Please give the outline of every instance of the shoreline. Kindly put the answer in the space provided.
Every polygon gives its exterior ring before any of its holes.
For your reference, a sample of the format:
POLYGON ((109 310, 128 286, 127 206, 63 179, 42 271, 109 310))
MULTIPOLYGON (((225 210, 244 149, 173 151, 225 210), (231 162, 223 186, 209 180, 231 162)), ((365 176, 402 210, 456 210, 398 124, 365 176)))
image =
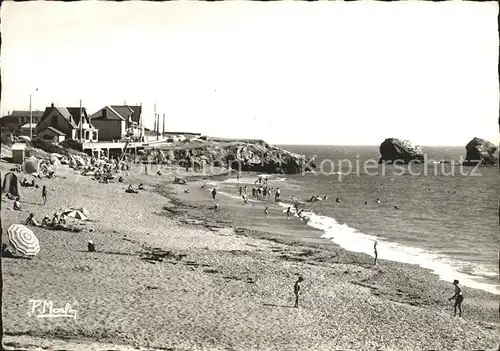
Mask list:
MULTIPOLYGON (((498 273, 495 262, 487 273, 481 274, 474 274, 458 269, 450 263, 447 263, 447 259, 443 260, 431 249, 426 249, 386 239, 380 239, 373 234, 366 234, 349 225, 348 217, 339 222, 337 218, 326 216, 318 213, 314 210, 304 209, 306 220, 300 222, 310 230, 321 232, 313 241, 317 241, 322 239, 351 252, 358 252, 373 257, 372 250, 366 248, 366 240, 377 240, 379 244, 379 262, 382 258, 380 254, 396 255, 397 259, 386 259, 390 261, 415 265, 428 269, 444 281, 450 283, 455 279, 459 279, 462 286, 485 291, 495 296, 500 296, 500 286, 498 282, 498 273), (353 246, 353 241, 349 239, 351 232, 358 240, 363 240, 364 249, 360 251, 357 246, 353 246), (338 236, 336 231, 331 232, 327 229, 339 226, 343 232, 346 228, 348 232, 338 236), (416 255, 422 255, 419 260, 416 255)), ((285 210, 288 206, 292 206, 292 218, 298 219, 293 208, 292 201, 283 200, 277 203, 285 210)), ((228 182, 222 181, 224 187, 234 187, 237 183, 232 181, 228 182)), ((262 207, 270 205, 270 201, 260 200, 256 202, 262 207)), ((239 200, 237 194, 220 192, 225 195, 239 200)), ((256 177, 259 173, 247 174, 247 175, 256 177)), ((229 177, 225 179, 236 180, 229 177)), ((293 190, 289 188, 287 192, 293 190)), ((367 243, 371 247, 372 243, 367 243)))
MULTIPOLYGON (((245 235, 264 240, 270 240, 288 245, 309 247, 327 250, 343 251, 343 256, 353 261, 360 261, 367 265, 373 264, 373 256, 367 254, 347 250, 321 235, 307 235, 311 233, 324 233, 324 231, 310 226, 299 220, 300 231, 306 235, 304 239, 284 234, 289 228, 274 229, 266 232, 265 228, 254 229, 260 226, 252 226, 230 219, 233 217, 230 211, 235 208, 233 204, 228 211, 230 213, 224 213, 219 220, 214 222, 213 219, 205 218, 203 223, 196 222, 192 223, 188 220, 180 220, 185 224, 192 224, 208 228, 212 226, 223 225, 235 228, 245 235)), ((211 203, 209 191, 206 191, 205 197, 197 192, 204 180, 216 180, 208 176, 203 178, 191 177, 187 185, 176 185, 170 186, 171 191, 164 195, 174 200, 174 207, 177 211, 188 210, 206 211, 211 203), (190 193, 186 194, 181 190, 185 188, 190 189, 190 193), (193 199, 193 189, 195 194, 193 199)), ((421 271, 423 275, 430 275, 443 290, 450 290, 451 283, 444 280, 430 268, 424 268, 419 265, 397 261, 379 259, 377 266, 393 267, 403 269, 421 271)), ((500 295, 481 289, 465 286, 461 286, 467 295, 472 291, 473 301, 497 310, 500 299, 500 295)), ((217 181, 223 181, 231 178, 230 174, 217 176, 217 181)), ((258 176, 256 172, 246 172, 246 176, 258 176)), ((275 207, 283 207, 284 202, 275 203, 275 207)), ((200 215, 195 215, 196 221, 200 221, 200 215)), ((188 218, 193 214, 186 212, 188 218)), ((261 208, 269 204, 261 204, 261 208)), ((297 231, 296 225, 292 230, 297 231)), ((232 199, 236 202, 240 200, 232 199)))
MULTIPOLYGON (((320 239, 316 245, 291 239, 282 227, 274 234, 240 221, 263 213, 222 209, 218 218, 207 208, 211 206, 210 194, 199 191, 202 182, 221 178, 198 174, 187 183, 194 190, 189 194, 184 193, 185 186, 173 184, 173 176, 135 175, 125 177, 125 183, 100 184, 86 177, 46 179, 40 182, 49 188, 48 206, 42 206, 39 192, 28 188, 21 203, 24 208, 40 216, 70 205, 85 206, 91 213, 91 222, 80 224, 85 231, 78 234, 36 228, 42 250, 33 260, 2 259, 4 282, 3 304, 4 334, 9 343, 18 342, 28 349, 48 345, 58 345, 64 340, 74 340, 83 346, 67 346, 70 350, 87 349, 96 342, 155 349, 188 350, 253 350, 257 349, 296 350, 312 349, 397 350, 441 349, 447 350, 497 347, 500 327, 496 310, 481 303, 489 295, 465 287, 466 299, 463 319, 452 317, 451 287, 419 267, 383 261, 375 268, 366 255, 350 253, 320 239), (58 306, 70 302, 78 312, 78 319, 37 319, 26 314, 29 299, 48 299, 58 306), (301 309, 293 309, 293 284, 299 274, 305 277, 301 309), (137 194, 125 194, 127 183, 143 183, 147 189, 137 194), (96 243, 97 253, 86 253, 86 243, 90 238, 96 243)), ((4 228, 24 220, 28 213, 3 210, 4 228)), ((303 233, 313 232, 300 223, 303 233)))

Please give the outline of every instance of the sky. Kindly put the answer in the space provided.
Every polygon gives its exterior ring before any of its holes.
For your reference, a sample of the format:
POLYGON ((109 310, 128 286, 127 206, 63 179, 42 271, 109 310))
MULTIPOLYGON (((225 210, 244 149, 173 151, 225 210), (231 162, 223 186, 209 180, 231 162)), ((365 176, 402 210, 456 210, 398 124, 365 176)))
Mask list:
POLYGON ((198 132, 213 136, 241 138, 260 138, 275 144, 377 145, 389 137, 406 138, 418 145, 464 145, 475 136, 498 143, 499 86, 498 69, 498 4, 494 2, 402 2, 392 3, 370 2, 178 2, 163 3, 133 2, 81 2, 67 3, 49 2, 3 3, 1 9, 2 46, 1 51, 2 86, 1 114, 15 110, 28 110, 30 93, 34 110, 42 110, 52 102, 59 106, 79 106, 80 99, 90 114, 107 105, 142 103, 145 126, 152 129, 155 103, 157 113, 166 115, 165 130, 198 132))

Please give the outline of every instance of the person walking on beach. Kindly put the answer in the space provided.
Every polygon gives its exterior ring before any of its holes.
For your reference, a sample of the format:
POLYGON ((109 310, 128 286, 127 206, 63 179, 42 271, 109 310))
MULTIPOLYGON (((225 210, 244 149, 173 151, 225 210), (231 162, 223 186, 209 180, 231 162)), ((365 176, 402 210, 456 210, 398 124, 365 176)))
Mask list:
POLYGON ((215 201, 217 192, 215 188, 214 188, 211 193, 212 195, 212 201, 215 201))
POLYGON ((264 211, 265 216, 267 219, 268 215, 268 207, 266 207, 264 211))
POLYGON ((458 280, 454 280, 453 282, 454 288, 454 295, 447 300, 452 301, 450 300, 455 299, 454 310, 454 316, 456 316, 457 308, 458 306, 459 313, 459 317, 462 317, 462 304, 464 297, 463 298, 463 293, 458 280))
POLYGON ((299 300, 300 288, 300 284, 303 280, 303 278, 299 276, 297 281, 295 282, 294 286, 295 302, 295 306, 293 307, 298 308, 299 306, 299 300))
POLYGON ((47 190, 45 185, 43 185, 42 190, 42 195, 43 205, 46 205, 47 199, 47 190))
POLYGON ((377 265, 378 254, 377 247, 378 243, 376 240, 374 243, 374 265, 377 265))
POLYGON ((291 218, 290 217, 291 211, 291 207, 288 207, 286 212, 287 216, 287 219, 291 218))
POLYGON ((275 193, 275 200, 278 201, 280 200, 280 190, 278 186, 275 193))
POLYGON ((239 190, 239 195, 242 196, 243 194, 243 189, 240 185, 239 190))

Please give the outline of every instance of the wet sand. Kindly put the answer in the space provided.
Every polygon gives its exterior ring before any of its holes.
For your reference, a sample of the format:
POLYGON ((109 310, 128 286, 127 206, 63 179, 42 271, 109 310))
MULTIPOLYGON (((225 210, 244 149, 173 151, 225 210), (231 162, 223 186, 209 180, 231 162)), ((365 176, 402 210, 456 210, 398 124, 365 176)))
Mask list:
MULTIPOLYGON (((32 261, 2 258, 3 290, 3 318, 6 341, 24 348, 46 347, 50 349, 62 344, 64 349, 88 349, 97 342, 148 348, 180 350, 252 350, 263 349, 330 350, 334 349, 369 350, 460 350, 498 347, 498 311, 482 303, 467 305, 468 298, 477 301, 492 299, 488 293, 465 288, 464 319, 452 317, 451 287, 426 270, 413 266, 384 261, 377 267, 372 266, 370 257, 347 252, 326 242, 311 243, 299 240, 296 232, 291 236, 287 228, 297 223, 282 224, 278 209, 273 209, 268 222, 252 220, 263 217, 262 210, 245 208, 232 199, 220 200, 221 212, 216 215, 207 208, 212 205, 209 192, 201 188, 202 180, 189 182, 190 194, 184 193, 186 186, 172 185, 172 176, 137 175, 125 177, 125 183, 100 184, 86 177, 46 180, 40 181, 49 188, 49 200, 46 206, 41 205, 40 189, 26 189, 21 206, 36 214, 37 219, 69 206, 83 206, 90 210, 92 221, 78 226, 95 230, 72 233, 34 228, 43 249, 32 261), (70 303, 77 312, 77 319, 39 319, 30 314, 30 299, 50 300, 58 307, 70 303), (293 285, 298 275, 305 277, 301 309, 293 308, 293 285), (144 183, 148 189, 137 194, 127 194, 123 191, 129 182, 144 183), (97 253, 86 253, 86 242, 91 239, 96 243, 97 253)), ((10 224, 22 222, 29 213, 6 210, 12 201, 2 202, 2 224, 5 230, 10 224)), ((295 229, 313 237, 309 229, 297 224, 295 229)), ((2 172, 9 165, 1 163, 2 172)))

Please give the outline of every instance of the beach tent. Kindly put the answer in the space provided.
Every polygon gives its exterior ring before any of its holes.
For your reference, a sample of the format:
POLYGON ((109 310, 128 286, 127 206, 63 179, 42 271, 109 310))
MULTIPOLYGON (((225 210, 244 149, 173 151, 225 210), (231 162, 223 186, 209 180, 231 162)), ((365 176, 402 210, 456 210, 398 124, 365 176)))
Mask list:
POLYGON ((13 172, 10 172, 6 173, 3 180, 2 189, 2 193, 8 193, 15 196, 20 196, 21 186, 18 176, 14 173, 13 172))

